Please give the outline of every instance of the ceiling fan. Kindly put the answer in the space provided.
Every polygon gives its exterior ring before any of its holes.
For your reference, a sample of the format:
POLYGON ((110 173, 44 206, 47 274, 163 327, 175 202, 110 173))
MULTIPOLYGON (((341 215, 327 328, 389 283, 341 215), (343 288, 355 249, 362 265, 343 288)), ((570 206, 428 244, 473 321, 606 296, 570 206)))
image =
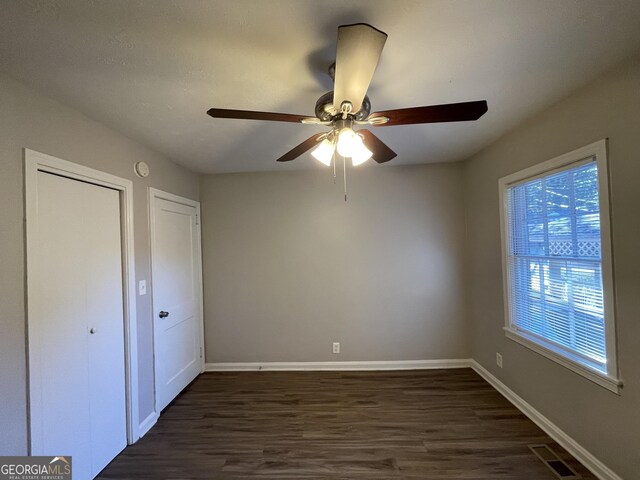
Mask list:
POLYGON ((292 114, 212 108, 207 112, 211 117, 220 118, 263 120, 330 126, 329 132, 315 134, 276 160, 280 162, 288 162, 315 147, 311 155, 328 166, 333 162, 336 150, 341 157, 351 158, 354 167, 371 158, 378 163, 385 163, 398 155, 366 128, 353 129, 354 127, 369 126, 377 127, 429 123, 468 121, 479 119, 488 109, 486 100, 389 110, 370 113, 371 103, 366 94, 388 35, 366 23, 338 26, 336 62, 329 68, 329 74, 334 81, 334 90, 321 96, 316 103, 314 117, 292 114))

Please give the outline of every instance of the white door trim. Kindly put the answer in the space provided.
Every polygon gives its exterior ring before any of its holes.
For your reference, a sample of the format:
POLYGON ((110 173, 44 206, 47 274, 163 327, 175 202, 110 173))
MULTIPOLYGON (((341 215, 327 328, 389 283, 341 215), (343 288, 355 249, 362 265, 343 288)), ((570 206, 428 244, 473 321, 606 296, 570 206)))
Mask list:
POLYGON ((31 355, 29 344, 35 334, 29 321, 36 310, 37 297, 30 297, 29 293, 36 290, 35 268, 29 254, 35 250, 38 232, 37 211, 37 171, 52 173, 60 176, 114 189, 120 192, 123 272, 124 324, 125 346, 125 380, 127 427, 127 444, 134 444, 139 438, 138 371, 134 243, 133 202, 133 183, 129 180, 25 148, 24 152, 25 202, 25 240, 27 298, 27 366, 29 454, 40 441, 39 427, 31 422, 31 413, 33 406, 38 404, 41 393, 39 389, 39 379, 35 377, 36 369, 31 368, 31 355))
MULTIPOLYGON (((204 346, 204 328, 202 282, 202 259, 200 202, 156 189, 149 186, 149 193, 148 197, 149 211, 150 247, 151 255, 151 288, 152 312, 155 312, 153 293, 153 268, 156 260, 154 251, 155 239, 155 216, 156 212, 154 199, 161 199, 196 208, 197 246, 197 271, 199 299, 198 303, 199 317, 198 325, 199 329, 200 348, 203 353, 201 359, 200 370, 201 374, 205 369, 204 346)), ((154 327, 154 377, 155 399, 155 409, 156 415, 160 415, 160 410, 158 400, 158 379, 156 373, 156 364, 155 351, 157 351, 155 328, 155 315, 152 324, 154 327)))

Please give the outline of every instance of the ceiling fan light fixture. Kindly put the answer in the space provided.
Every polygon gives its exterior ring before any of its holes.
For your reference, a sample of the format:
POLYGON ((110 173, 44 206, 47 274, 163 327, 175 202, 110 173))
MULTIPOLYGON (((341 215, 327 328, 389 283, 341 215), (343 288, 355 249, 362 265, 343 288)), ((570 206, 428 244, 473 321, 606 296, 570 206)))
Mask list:
POLYGON ((331 164, 335 148, 335 144, 327 139, 324 139, 311 153, 312 156, 325 165, 330 166, 331 164))
POLYGON ((361 146, 357 150, 352 156, 352 164, 354 167, 359 165, 365 162, 372 157, 372 153, 361 141, 361 146))
POLYGON ((362 140, 351 128, 347 127, 340 130, 338 137, 337 146, 337 150, 340 155, 344 157, 351 157, 358 151, 359 147, 362 143, 362 140))
POLYGON ((364 144, 362 137, 350 127, 346 127, 340 130, 337 143, 337 150, 340 155, 344 157, 351 157, 353 166, 359 165, 363 163, 367 160, 372 157, 372 153, 364 144))

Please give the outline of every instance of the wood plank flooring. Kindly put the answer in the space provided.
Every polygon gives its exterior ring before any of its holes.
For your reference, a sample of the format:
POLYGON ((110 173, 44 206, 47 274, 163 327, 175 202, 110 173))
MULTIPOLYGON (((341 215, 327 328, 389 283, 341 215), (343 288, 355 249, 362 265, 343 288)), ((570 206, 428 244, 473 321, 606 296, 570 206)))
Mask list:
POLYGON ((529 444, 546 443, 586 479, 596 479, 471 369, 385 372, 268 372, 206 373, 197 378, 163 413, 155 427, 136 444, 126 448, 98 477, 102 479, 224 479, 377 480, 385 479, 550 480, 556 478, 528 448, 529 444))

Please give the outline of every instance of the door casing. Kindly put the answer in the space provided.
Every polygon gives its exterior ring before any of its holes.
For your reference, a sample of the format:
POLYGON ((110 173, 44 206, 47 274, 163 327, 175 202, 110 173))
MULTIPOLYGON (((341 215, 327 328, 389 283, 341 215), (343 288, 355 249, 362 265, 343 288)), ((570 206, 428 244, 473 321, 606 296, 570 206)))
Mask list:
POLYGON ((31 351, 29 341, 36 334, 29 319, 34 317, 37 307, 38 298, 29 294, 37 290, 36 270, 31 252, 35 252, 38 231, 37 212, 37 171, 45 172, 117 190, 120 196, 121 212, 121 220, 124 316, 125 385, 127 429, 127 444, 134 444, 140 437, 140 431, 138 405, 138 370, 135 273, 133 224, 133 183, 129 180, 32 150, 24 148, 25 209, 26 301, 27 327, 27 349, 28 429, 29 436, 28 453, 38 449, 41 439, 38 425, 31 421, 31 413, 33 409, 38 408, 40 399, 38 371, 31 366, 37 352, 31 351))

